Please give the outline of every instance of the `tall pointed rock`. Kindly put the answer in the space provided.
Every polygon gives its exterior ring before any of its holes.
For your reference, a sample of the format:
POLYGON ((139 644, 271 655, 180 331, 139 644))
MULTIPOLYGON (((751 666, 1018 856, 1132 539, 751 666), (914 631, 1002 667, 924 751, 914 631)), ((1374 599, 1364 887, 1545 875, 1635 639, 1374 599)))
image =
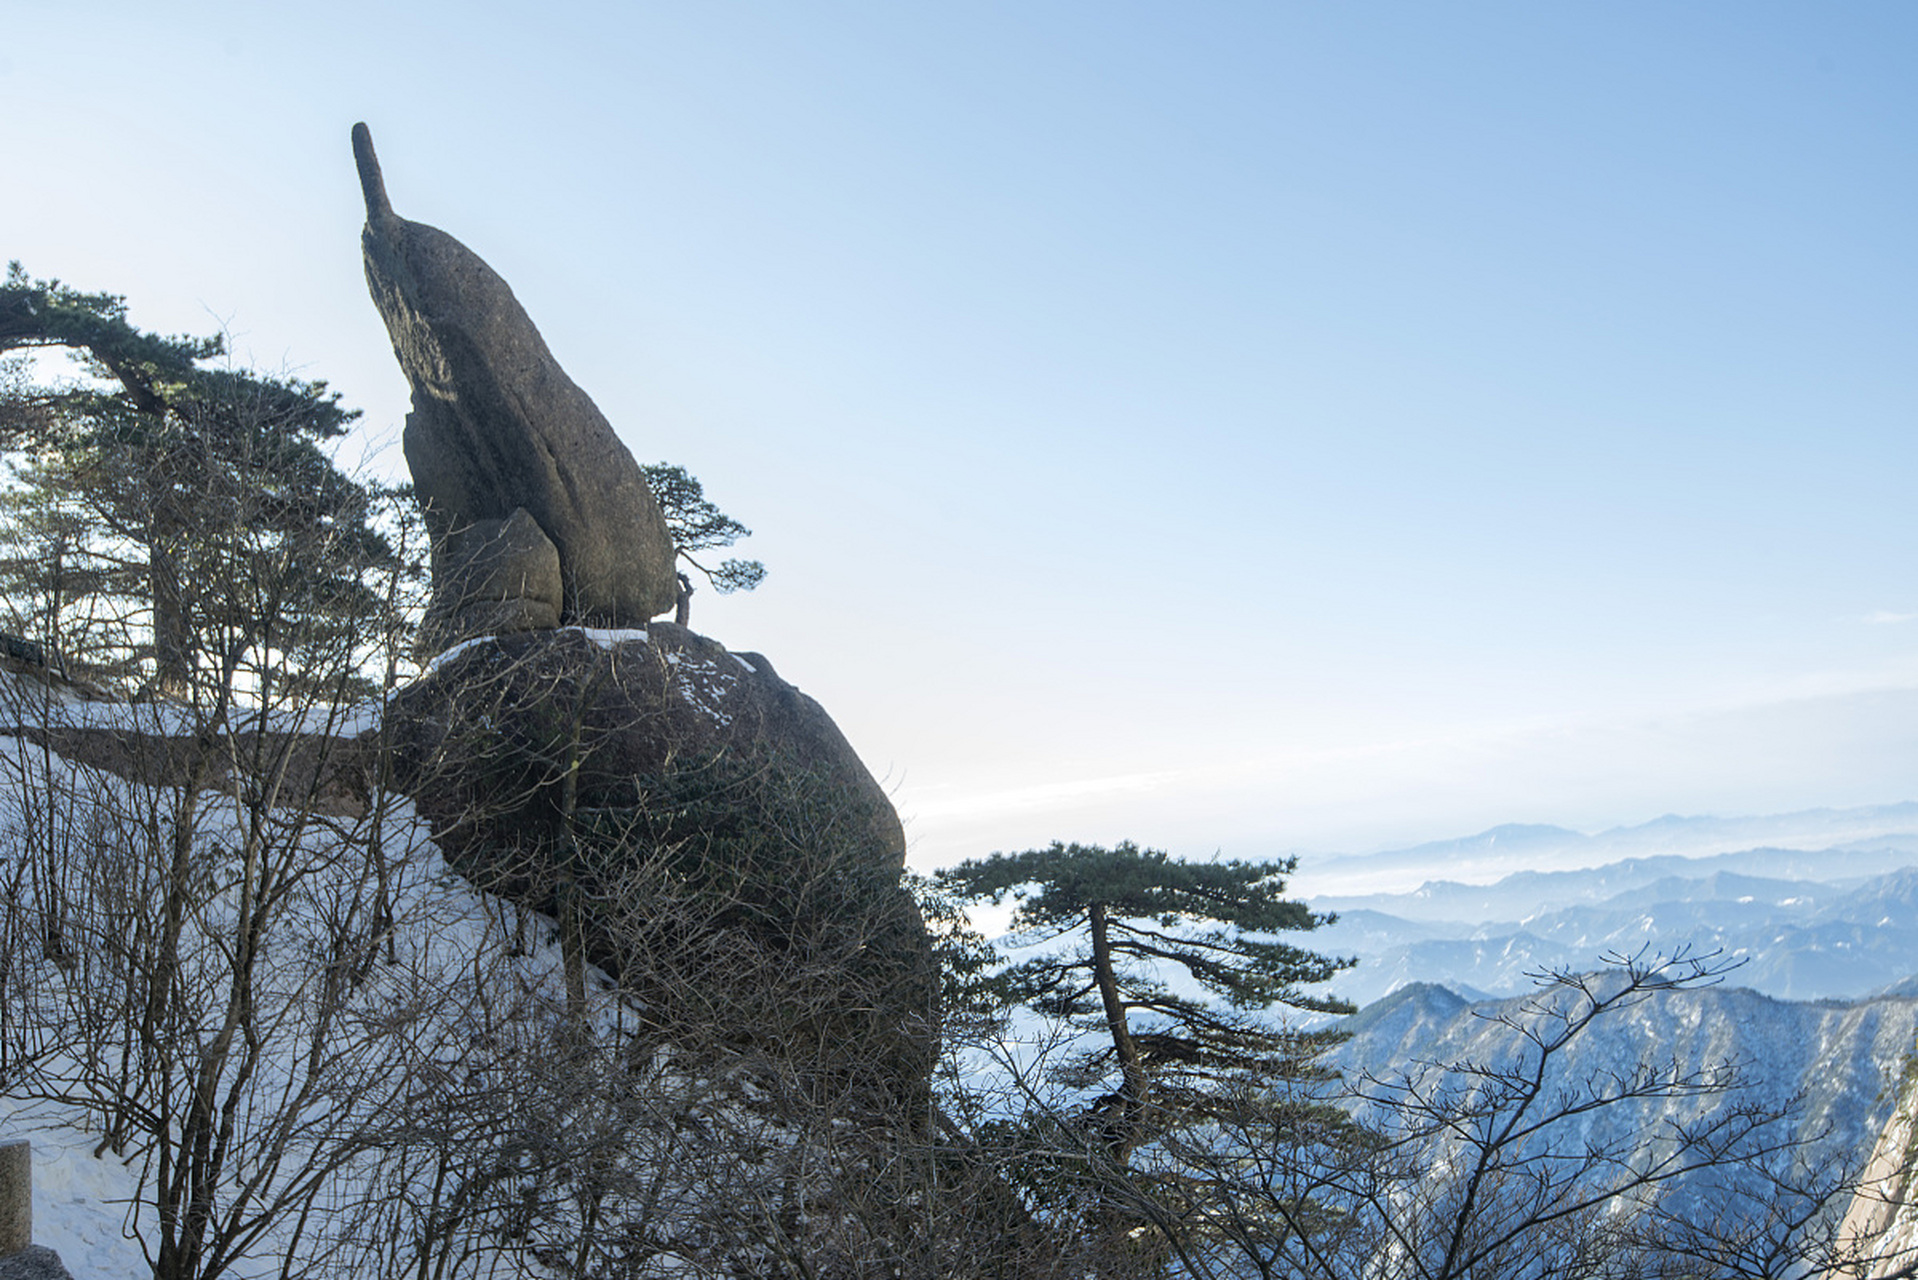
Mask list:
POLYGON ((436 613, 457 620, 466 602, 453 598, 463 577, 447 567, 472 551, 463 542, 492 537, 522 510, 558 551, 561 622, 636 627, 674 607, 674 547, 656 502, 635 460, 590 398, 563 371, 504 280, 460 242, 437 228, 398 217, 391 207, 367 126, 356 123, 351 136, 368 214, 362 240, 367 283, 412 388, 412 406, 403 433, 403 447, 434 541, 436 613))

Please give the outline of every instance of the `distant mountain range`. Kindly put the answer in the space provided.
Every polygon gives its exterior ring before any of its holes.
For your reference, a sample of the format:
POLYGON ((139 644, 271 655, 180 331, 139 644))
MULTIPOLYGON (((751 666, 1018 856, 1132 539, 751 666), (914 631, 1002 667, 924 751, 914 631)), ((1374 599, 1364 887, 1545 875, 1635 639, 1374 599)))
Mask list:
MULTIPOLYGON (((1652 992, 1641 1002, 1598 1019, 1552 1067, 1551 1082, 1572 1091, 1626 1078, 1648 1062, 1702 1071, 1724 1062, 1739 1064, 1744 1087, 1734 1095, 1708 1094, 1690 1100, 1640 1099, 1598 1109, 1567 1136, 1600 1144, 1664 1123, 1692 1121, 1726 1104, 1770 1106, 1800 1100, 1794 1136, 1806 1144, 1796 1160, 1806 1166, 1825 1156, 1856 1162, 1869 1152, 1894 1104, 1894 1085, 1918 1035, 1918 999, 1907 993, 1856 1001, 1786 1002, 1740 987, 1720 986, 1652 992)), ((1352 1035, 1331 1058, 1350 1077, 1368 1073, 1389 1078, 1426 1064, 1472 1062, 1495 1070, 1532 1061, 1536 1051, 1518 1028, 1528 1021, 1525 997, 1473 1002, 1444 986, 1422 981, 1404 986, 1342 1024, 1352 1035)))
POLYGON ((1918 846, 1918 801, 1840 809, 1821 808, 1780 815, 1729 817, 1667 815, 1646 823, 1587 834, 1552 825, 1506 824, 1470 836, 1375 853, 1310 858, 1300 867, 1302 886, 1313 895, 1404 891, 1435 879, 1480 884, 1522 871, 1541 872, 1592 868, 1615 862, 1669 856, 1692 859, 1764 848, 1803 852, 1864 845, 1892 836, 1918 846))
POLYGON ((1467 998, 1520 994, 1542 970, 1595 968, 1606 955, 1689 948, 1695 952, 1718 951, 1748 961, 1733 980, 1764 994, 1785 999, 1859 998, 1918 974, 1918 803, 1849 810, 1820 810, 1771 818, 1673 818, 1589 836, 1555 827, 1503 826, 1471 837, 1356 859, 1338 859, 1331 878, 1361 884, 1387 869, 1420 865, 1461 875, 1460 879, 1430 880, 1409 891, 1316 895, 1311 904, 1340 918, 1311 938, 1315 950, 1358 957, 1361 964, 1334 984, 1339 993, 1364 1006, 1414 981, 1440 984, 1467 998), (1477 884, 1464 877, 1517 862, 1532 864, 1477 884), (1762 836, 1763 844, 1726 848, 1748 834, 1762 836))

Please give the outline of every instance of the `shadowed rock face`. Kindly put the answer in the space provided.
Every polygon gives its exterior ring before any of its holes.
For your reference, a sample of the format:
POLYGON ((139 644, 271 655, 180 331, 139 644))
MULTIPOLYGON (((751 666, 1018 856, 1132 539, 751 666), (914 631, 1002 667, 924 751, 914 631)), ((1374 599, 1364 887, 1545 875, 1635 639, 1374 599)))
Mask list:
POLYGON ((577 911, 585 950, 645 1006, 665 1036, 692 1016, 699 1035, 764 1049, 902 1099, 923 1089, 937 1045, 937 978, 923 921, 899 879, 906 849, 902 825, 882 789, 820 705, 783 680, 759 654, 738 654, 674 624, 656 622, 613 643, 570 629, 504 634, 463 647, 395 696, 387 710, 393 782, 414 799, 451 866, 482 888, 562 919, 577 911))
POLYGON ((44 1246, 31 1245, 0 1259, 0 1280, 74 1280, 57 1252, 44 1246))
POLYGON ((434 599, 422 624, 418 648, 424 653, 437 653, 468 637, 553 628, 561 624, 562 576, 558 550, 524 508, 516 508, 509 520, 477 520, 463 530, 441 539, 436 547, 434 599))
MULTIPOLYGON (((369 288, 412 388, 412 406, 403 433, 403 447, 435 544, 435 594, 457 593, 441 557, 474 524, 509 521, 521 508, 558 550, 562 588, 560 621, 617 627, 639 626, 674 607, 674 544, 637 463, 589 397, 565 374, 503 279, 456 239, 433 227, 399 218, 391 209, 366 125, 355 125, 353 141, 368 213, 362 244, 369 288)), ((442 616, 458 616, 463 600, 436 601, 442 616)))
POLYGON ((781 678, 760 653, 733 653, 714 640, 667 622, 655 622, 632 637, 602 643, 575 629, 502 635, 447 656, 426 676, 396 693, 386 714, 401 760, 396 774, 430 820, 449 860, 459 863, 493 856, 516 841, 484 830, 491 824, 516 832, 568 788, 578 808, 625 812, 641 807, 647 785, 723 757, 753 775, 782 760, 804 770, 842 812, 857 860, 896 877, 906 858, 904 830, 885 793, 821 705, 781 678))

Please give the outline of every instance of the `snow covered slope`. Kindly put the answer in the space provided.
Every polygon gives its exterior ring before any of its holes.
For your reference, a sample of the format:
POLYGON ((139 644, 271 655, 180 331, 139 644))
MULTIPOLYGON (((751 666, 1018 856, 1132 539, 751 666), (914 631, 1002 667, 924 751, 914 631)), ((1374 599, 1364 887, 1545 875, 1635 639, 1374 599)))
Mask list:
MULTIPOLYGON (((1699 1071, 1721 1062, 1737 1063, 1744 1083, 1738 1102, 1777 1105, 1802 1098, 1799 1136, 1863 1162, 1892 1111, 1894 1083, 1918 1039, 1918 997, 1890 996, 1854 1002, 1777 1000, 1745 988, 1724 986, 1660 992, 1596 1024, 1553 1069, 1566 1082, 1623 1077, 1648 1058, 1699 1071)), ((1334 1056, 1346 1072, 1388 1075, 1420 1062, 1494 1064, 1520 1061, 1529 1048, 1516 1026, 1524 1024, 1529 996, 1472 1002, 1436 984, 1411 984, 1365 1009, 1345 1024, 1353 1035, 1334 1056)), ((1622 1133, 1647 1124, 1657 1112, 1628 1106, 1608 1110, 1601 1123, 1622 1133)))

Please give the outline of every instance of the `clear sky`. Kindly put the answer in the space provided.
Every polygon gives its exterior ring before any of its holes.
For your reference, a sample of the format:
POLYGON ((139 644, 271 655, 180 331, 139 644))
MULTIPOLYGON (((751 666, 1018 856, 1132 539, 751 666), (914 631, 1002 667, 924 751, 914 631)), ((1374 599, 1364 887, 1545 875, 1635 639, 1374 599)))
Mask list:
POLYGON ((328 380, 362 410, 373 464, 394 467, 407 390, 361 280, 350 125, 369 122, 398 212, 452 232, 496 267, 641 460, 684 463, 747 525, 771 576, 752 596, 695 598, 694 624, 737 649, 756 649, 828 708, 897 797, 919 866, 1056 839, 1136 839, 1195 855, 1357 851, 1523 820, 1592 828, 1675 812, 1740 813, 1918 798, 1918 342, 1918 7, 1908 3, 949 3, 276 4, 11 0, 0 25, 1 254, 80 287, 125 293, 137 324, 172 332, 227 328, 247 362, 328 380))

